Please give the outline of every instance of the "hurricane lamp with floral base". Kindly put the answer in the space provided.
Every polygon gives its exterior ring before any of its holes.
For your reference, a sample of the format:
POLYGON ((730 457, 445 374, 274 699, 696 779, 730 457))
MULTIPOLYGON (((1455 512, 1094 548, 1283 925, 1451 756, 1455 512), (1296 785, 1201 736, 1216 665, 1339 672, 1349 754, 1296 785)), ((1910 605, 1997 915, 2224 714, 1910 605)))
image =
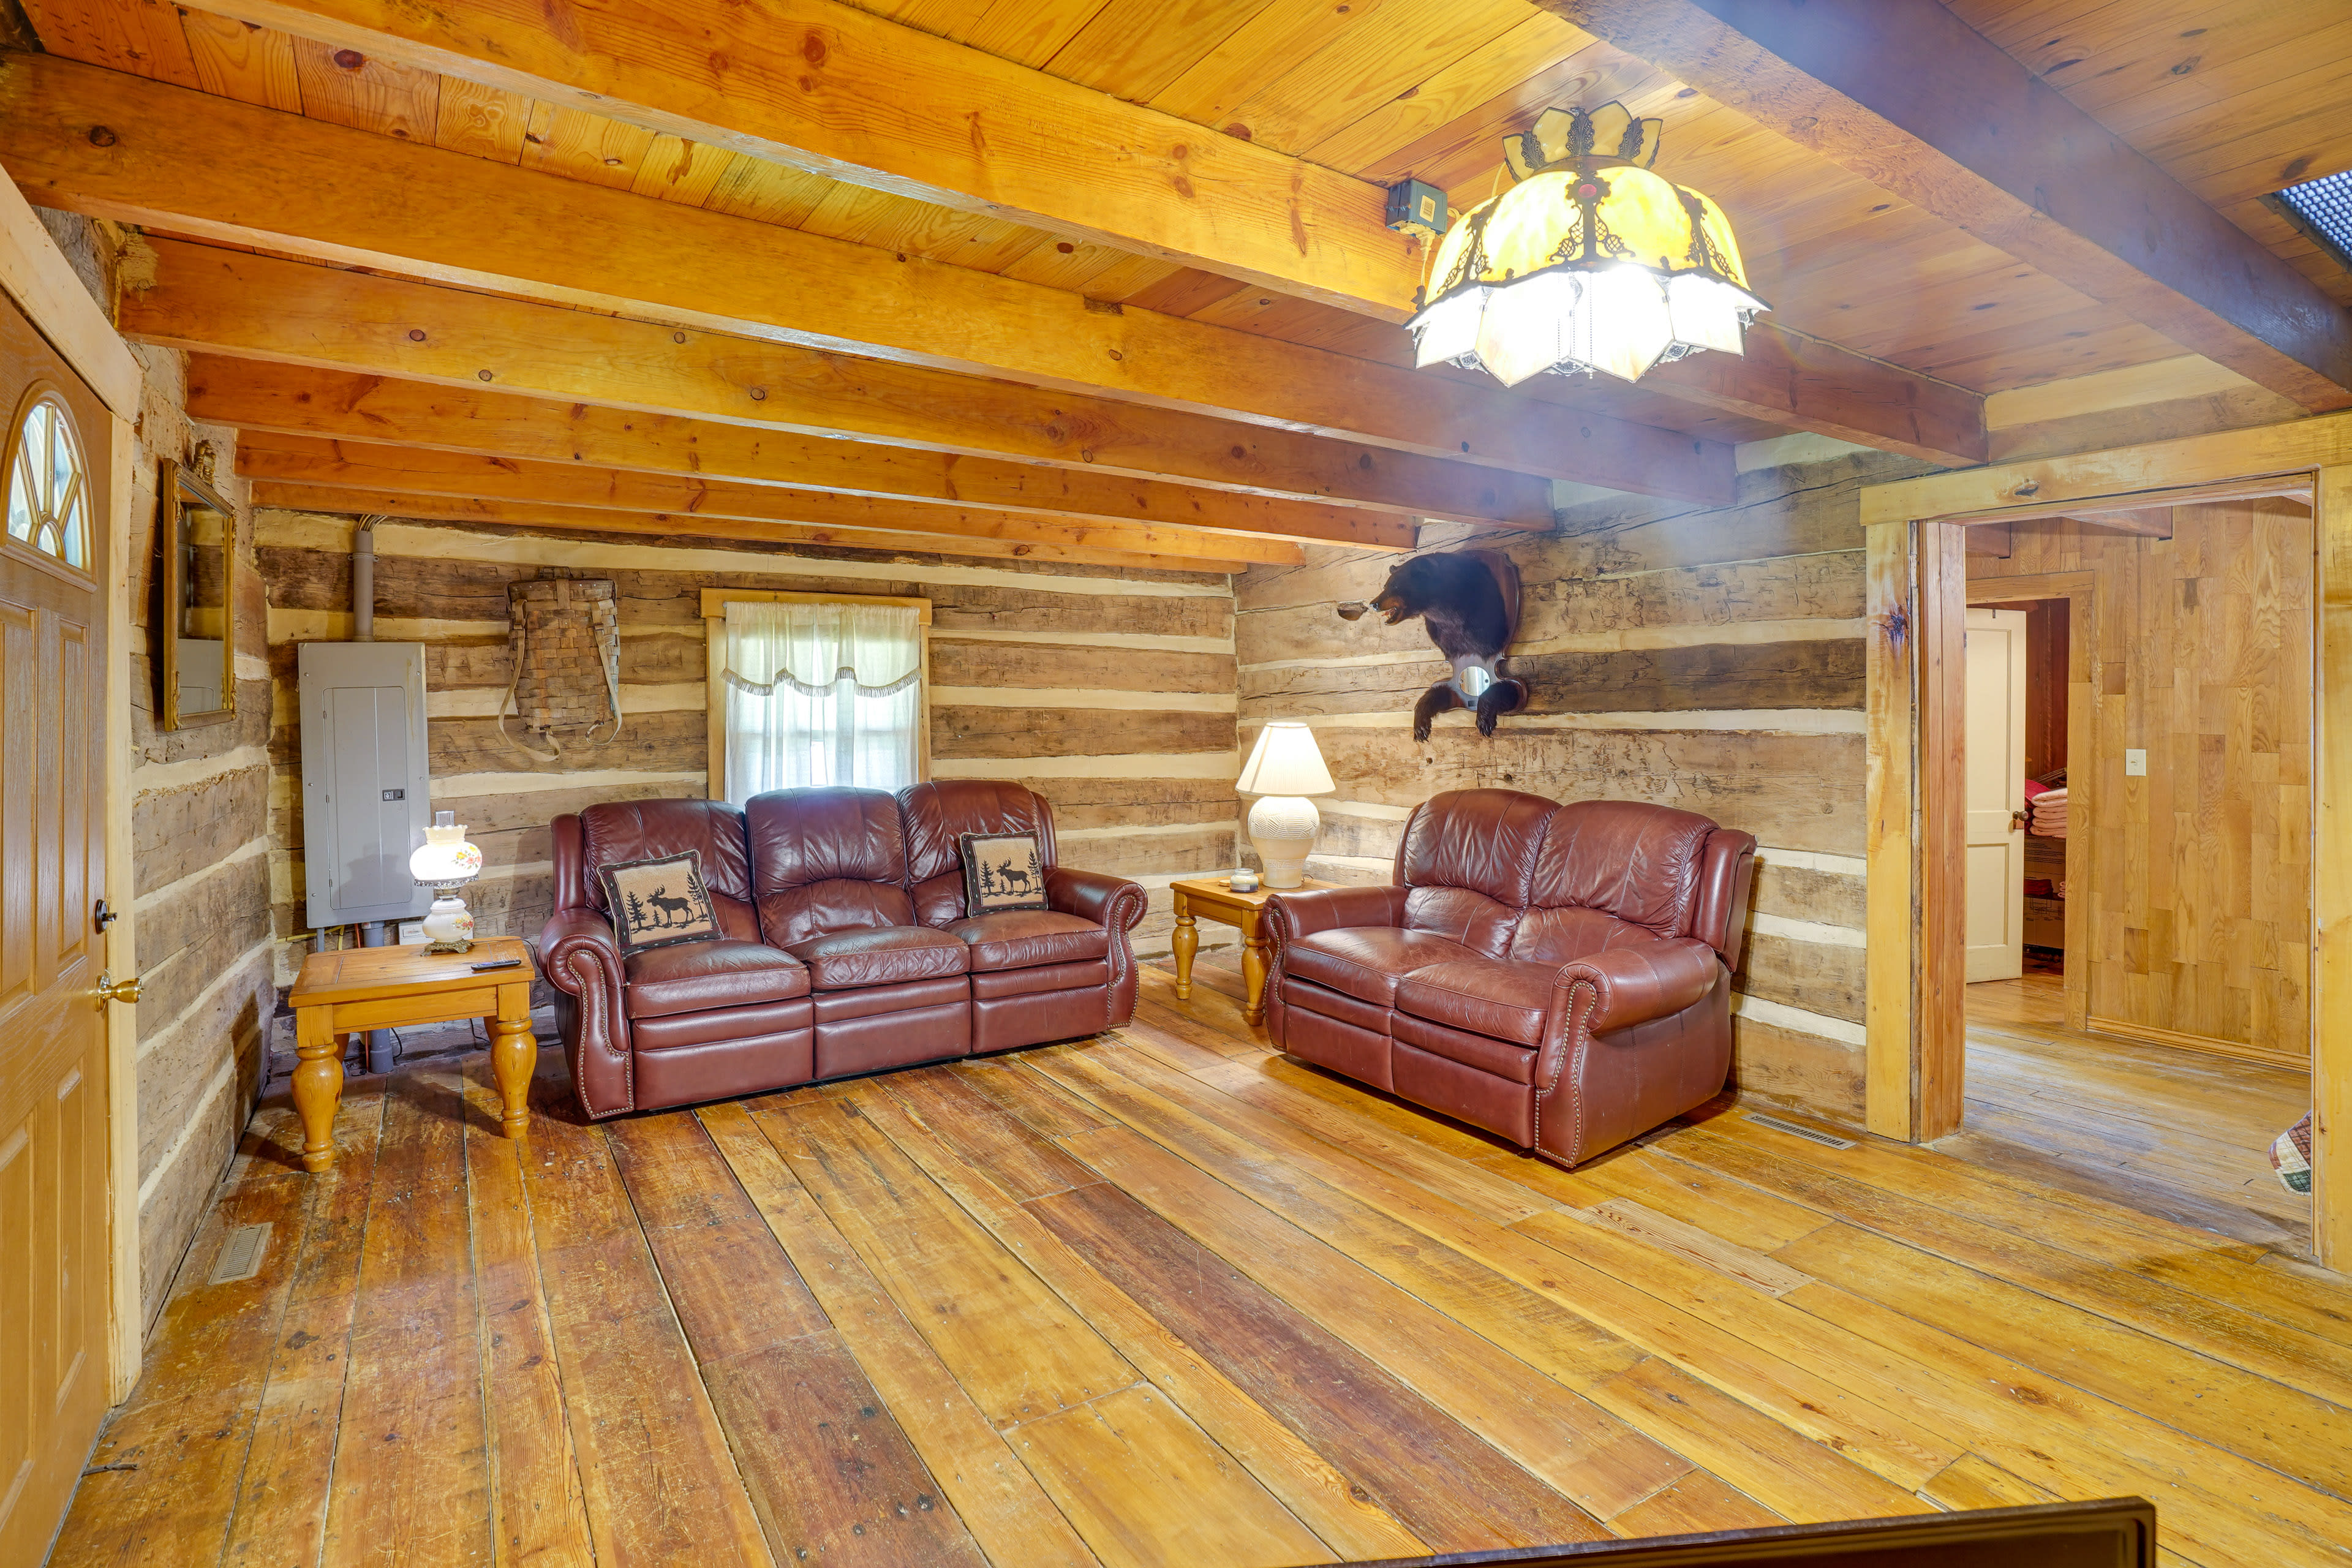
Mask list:
POLYGON ((426 842, 413 852, 409 867, 417 884, 433 889, 436 896, 422 925, 429 953, 465 953, 473 946, 474 918, 457 890, 478 877, 484 864, 480 849, 466 839, 466 826, 455 824, 453 811, 440 811, 425 832, 426 842))

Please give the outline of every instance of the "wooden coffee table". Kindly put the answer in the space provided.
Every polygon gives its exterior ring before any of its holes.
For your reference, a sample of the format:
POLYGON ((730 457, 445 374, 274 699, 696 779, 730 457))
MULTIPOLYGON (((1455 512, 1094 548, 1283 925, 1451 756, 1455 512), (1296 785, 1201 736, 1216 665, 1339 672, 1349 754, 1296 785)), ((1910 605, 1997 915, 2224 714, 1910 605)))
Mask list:
POLYGON ((1266 945, 1260 933, 1260 914, 1267 899, 1276 892, 1301 892, 1341 886, 1308 879, 1297 889, 1273 889, 1262 885, 1252 892, 1234 892, 1223 877, 1178 879, 1171 883, 1176 924, 1171 940, 1176 964, 1176 988, 1179 1000, 1190 999, 1192 969, 1198 946, 1197 917, 1203 917, 1237 927, 1243 937, 1243 969, 1246 992, 1244 1011, 1244 1021, 1255 1026, 1264 1019, 1264 989, 1267 973, 1266 945))
POLYGON ((537 1046, 529 1017, 534 971, 526 944, 518 938, 479 941, 465 954, 433 954, 417 946, 389 946, 314 953, 306 960, 289 999, 295 1013, 299 1065, 293 1075, 292 1094, 305 1131, 303 1159, 307 1171, 322 1173, 334 1163, 332 1128, 343 1085, 342 1041, 350 1032, 482 1017, 489 1030, 491 1068, 502 1099, 502 1126, 507 1137, 520 1136, 528 1129, 527 1091, 536 1068, 537 1046), (520 960, 519 967, 478 973, 472 965, 510 958, 520 960))

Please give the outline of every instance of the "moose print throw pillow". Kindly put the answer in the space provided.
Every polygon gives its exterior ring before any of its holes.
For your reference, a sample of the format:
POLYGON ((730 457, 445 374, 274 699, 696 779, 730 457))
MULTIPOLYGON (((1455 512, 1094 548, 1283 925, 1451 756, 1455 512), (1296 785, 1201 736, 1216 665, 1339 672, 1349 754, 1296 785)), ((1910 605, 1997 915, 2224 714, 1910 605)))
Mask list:
POLYGON ((602 870, 608 908, 623 953, 679 943, 716 939, 724 935, 699 872, 699 852, 689 851, 675 856, 605 866, 602 870))
POLYGON ((1046 909, 1047 903, 1041 857, 1035 835, 964 833, 960 838, 966 891, 965 907, 968 917, 1006 910, 1046 909))

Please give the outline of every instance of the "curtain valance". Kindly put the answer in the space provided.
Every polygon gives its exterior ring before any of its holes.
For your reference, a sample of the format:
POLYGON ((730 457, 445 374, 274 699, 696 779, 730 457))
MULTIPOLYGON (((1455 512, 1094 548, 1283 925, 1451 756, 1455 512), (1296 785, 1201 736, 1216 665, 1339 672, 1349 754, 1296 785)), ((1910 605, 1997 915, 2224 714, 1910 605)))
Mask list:
POLYGON ((723 679, 731 689, 763 697, 783 687, 809 699, 834 694, 844 680, 853 683, 857 696, 882 697, 903 691, 919 680, 922 644, 919 614, 911 605, 730 601, 725 606, 726 658, 723 679))

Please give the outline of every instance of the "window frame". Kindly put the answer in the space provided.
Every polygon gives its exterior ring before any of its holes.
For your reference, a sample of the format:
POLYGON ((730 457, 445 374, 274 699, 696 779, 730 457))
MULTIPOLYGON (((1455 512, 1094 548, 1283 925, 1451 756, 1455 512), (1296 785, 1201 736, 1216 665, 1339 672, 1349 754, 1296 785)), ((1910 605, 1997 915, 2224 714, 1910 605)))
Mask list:
POLYGON ((0 447, 0 551, 85 589, 98 580, 91 565, 76 565, 61 554, 52 555, 29 539, 19 541, 5 531, 5 517, 9 495, 16 475, 18 450, 32 416, 43 404, 54 405, 60 425, 79 463, 85 535, 81 542, 86 559, 95 553, 101 521, 88 499, 94 489, 89 448, 65 391, 53 377, 36 375, 26 387, 7 422, 5 447, 0 447))
POLYGON ((724 801, 727 757, 725 616, 728 603, 830 604, 911 607, 918 613, 921 660, 918 680, 919 719, 916 763, 919 782, 928 782, 931 775, 930 640, 933 605, 929 598, 708 587, 700 592, 700 606, 706 630, 708 765, 706 799, 724 801))

